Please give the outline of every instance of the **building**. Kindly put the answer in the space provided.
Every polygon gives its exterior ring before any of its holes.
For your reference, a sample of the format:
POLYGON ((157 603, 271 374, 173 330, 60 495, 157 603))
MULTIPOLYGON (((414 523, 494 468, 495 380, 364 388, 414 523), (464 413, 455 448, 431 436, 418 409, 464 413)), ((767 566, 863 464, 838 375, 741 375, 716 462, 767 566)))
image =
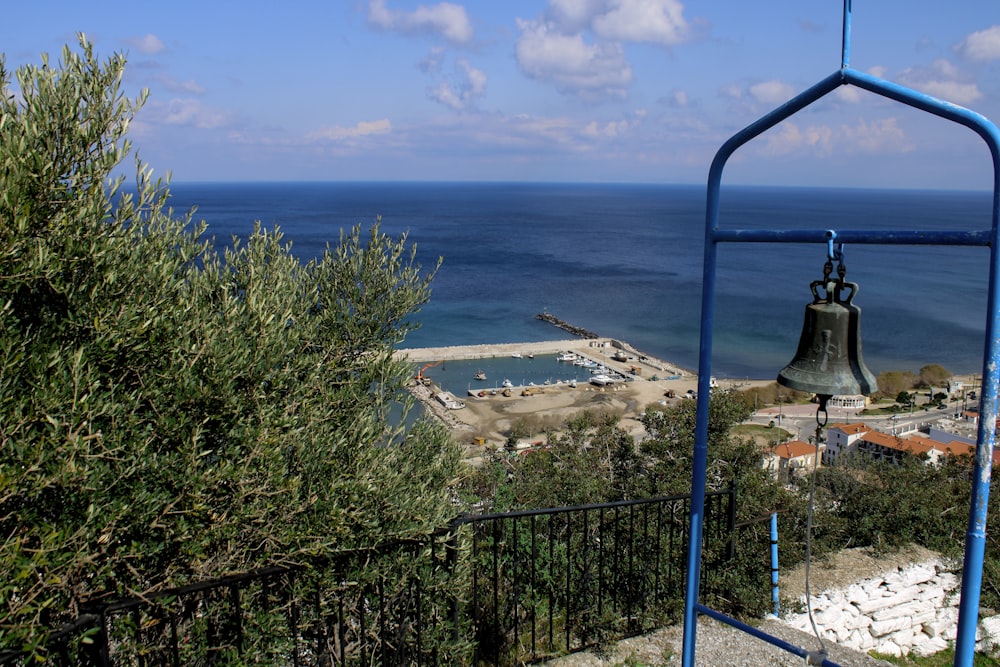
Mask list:
MULTIPOLYGON (((763 467, 771 472, 778 479, 782 481, 789 481, 800 474, 806 473, 816 465, 817 446, 798 440, 792 440, 767 449, 764 454, 763 467)), ((820 444, 819 450, 820 457, 826 448, 826 444, 820 444)))
POLYGON ((932 430, 930 434, 914 433, 904 436, 889 434, 872 429, 864 423, 851 424, 832 424, 827 431, 828 443, 822 462, 826 465, 835 465, 846 456, 861 453, 872 459, 899 463, 905 455, 926 456, 929 463, 936 464, 945 456, 974 454, 975 444, 939 429, 932 430))
POLYGON ((822 463, 826 465, 836 465, 841 457, 854 453, 857 449, 857 442, 862 438, 864 434, 871 430, 869 426, 862 422, 856 423, 838 423, 830 425, 826 430, 827 438, 826 449, 823 455, 822 463))

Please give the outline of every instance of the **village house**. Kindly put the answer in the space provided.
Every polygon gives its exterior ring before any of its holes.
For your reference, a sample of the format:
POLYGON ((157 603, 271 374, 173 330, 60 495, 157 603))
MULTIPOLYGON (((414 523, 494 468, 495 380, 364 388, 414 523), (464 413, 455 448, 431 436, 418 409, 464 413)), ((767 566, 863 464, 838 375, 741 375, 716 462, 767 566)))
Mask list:
POLYGON ((836 423, 829 426, 826 433, 827 437, 826 449, 823 454, 822 463, 826 465, 835 465, 842 456, 856 452, 856 444, 864 434, 871 430, 869 426, 862 422, 848 424, 844 423, 836 423))
MULTIPOLYGON (((790 481, 795 478, 799 471, 807 471, 812 469, 817 453, 817 449, 815 445, 797 440, 794 440, 778 444, 766 450, 764 454, 763 467, 774 475, 779 481, 790 481)), ((819 448, 820 457, 827 446, 822 444, 819 448)))
POLYGON ((828 429, 828 447, 823 459, 824 464, 834 465, 845 456, 858 453, 862 453, 875 460, 887 461, 898 464, 905 455, 918 456, 926 456, 929 464, 937 464, 945 456, 974 454, 975 445, 944 431, 936 432, 933 438, 921 433, 912 433, 904 437, 875 430, 863 423, 832 424, 828 429))

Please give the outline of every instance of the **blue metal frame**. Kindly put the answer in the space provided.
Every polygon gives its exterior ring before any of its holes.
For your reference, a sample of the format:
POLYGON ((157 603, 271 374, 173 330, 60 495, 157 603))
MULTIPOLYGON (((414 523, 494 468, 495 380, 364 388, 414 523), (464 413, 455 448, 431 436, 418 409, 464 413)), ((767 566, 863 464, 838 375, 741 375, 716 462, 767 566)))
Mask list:
MULTIPOLYGON (((898 245, 938 245, 985 246, 991 249, 982 386, 973 484, 964 556, 955 665, 972 667, 984 560, 986 520, 994 444, 1000 365, 1000 292, 996 287, 1000 271, 998 216, 1000 209, 1000 133, 995 125, 980 114, 850 68, 848 64, 850 28, 850 0, 845 0, 842 68, 737 133, 722 145, 711 164, 707 188, 707 197, 696 430, 692 478, 692 512, 684 618, 683 667, 694 667, 697 613, 705 614, 744 630, 748 627, 698 603, 706 482, 708 420, 718 244, 730 242, 759 242, 776 243, 829 242, 898 245), (718 226, 720 185, 725 163, 738 148, 843 85, 851 85, 970 128, 984 140, 991 153, 994 169, 991 229, 980 231, 933 230, 925 231, 837 230, 796 230, 782 231, 750 229, 720 230, 718 226)), ((789 651, 787 643, 754 630, 753 634, 789 651)), ((819 665, 836 665, 824 659, 819 665)))

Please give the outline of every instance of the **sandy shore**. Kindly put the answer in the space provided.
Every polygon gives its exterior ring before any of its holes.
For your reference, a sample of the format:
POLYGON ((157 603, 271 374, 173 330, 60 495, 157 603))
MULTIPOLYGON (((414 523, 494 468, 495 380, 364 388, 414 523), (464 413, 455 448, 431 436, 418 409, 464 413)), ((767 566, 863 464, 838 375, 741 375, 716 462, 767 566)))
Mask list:
POLYGON ((414 384, 412 390, 449 428, 458 440, 466 444, 470 459, 479 456, 485 450, 503 445, 513 427, 519 424, 529 432, 528 443, 544 443, 544 431, 558 428, 568 419, 585 411, 616 414, 621 417, 621 426, 638 438, 644 431, 639 419, 648 405, 655 403, 666 404, 686 399, 687 392, 697 390, 697 375, 674 364, 644 355, 625 344, 607 339, 579 339, 525 343, 422 348, 399 350, 396 355, 416 363, 440 359, 451 360, 509 356, 515 352, 540 355, 571 351, 599 361, 629 377, 633 380, 603 387, 581 382, 574 388, 564 384, 531 387, 531 395, 522 395, 524 387, 513 387, 509 397, 487 393, 484 397, 460 396, 466 407, 460 409, 447 409, 433 398, 439 388, 414 384), (617 362, 611 357, 620 349, 629 359, 617 362))

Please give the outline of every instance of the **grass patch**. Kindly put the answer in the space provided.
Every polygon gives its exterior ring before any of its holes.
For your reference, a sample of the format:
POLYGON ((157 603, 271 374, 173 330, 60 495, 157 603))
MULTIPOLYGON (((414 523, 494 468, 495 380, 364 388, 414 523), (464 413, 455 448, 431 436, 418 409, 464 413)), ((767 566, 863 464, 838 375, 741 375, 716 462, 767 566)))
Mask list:
POLYGON ((792 433, 780 427, 772 427, 756 424, 740 424, 735 426, 731 430, 731 435, 737 437, 746 437, 763 439, 772 442, 778 441, 782 442, 792 438, 792 433))
MULTIPOLYGON (((873 652, 871 656, 902 667, 950 667, 954 664, 955 651, 950 648, 930 656, 922 657, 911 656, 901 657, 895 657, 873 652)), ((976 653, 973 659, 973 667, 1000 667, 1000 661, 985 655, 976 653)))

